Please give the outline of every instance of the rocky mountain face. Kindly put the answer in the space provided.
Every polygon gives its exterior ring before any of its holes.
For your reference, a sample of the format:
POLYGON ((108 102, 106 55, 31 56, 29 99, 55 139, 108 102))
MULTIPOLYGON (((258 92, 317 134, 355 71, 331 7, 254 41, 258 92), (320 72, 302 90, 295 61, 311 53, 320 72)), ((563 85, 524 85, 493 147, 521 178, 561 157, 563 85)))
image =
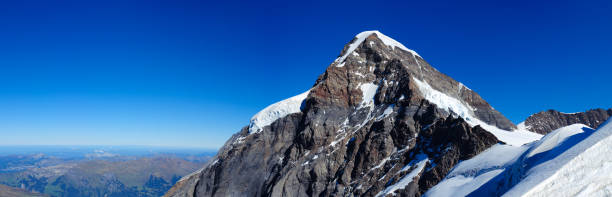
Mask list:
POLYGON ((612 116, 612 108, 607 110, 599 108, 597 109, 592 109, 584 112, 570 113, 565 113, 554 110, 550 110, 544 111, 529 116, 523 123, 519 124, 526 129, 536 133, 545 134, 556 129, 578 123, 583 124, 595 129, 599 127, 599 125, 605 122, 608 118, 612 116))
POLYGON ((316 81, 312 88, 304 93, 269 106, 253 117, 249 125, 230 138, 217 154, 203 169, 184 177, 172 187, 166 196, 381 196, 399 193, 403 196, 419 196, 442 180, 459 161, 470 159, 484 150, 498 143, 510 142, 516 126, 494 109, 475 92, 435 69, 416 53, 377 31, 360 32, 343 50, 341 54, 316 81))

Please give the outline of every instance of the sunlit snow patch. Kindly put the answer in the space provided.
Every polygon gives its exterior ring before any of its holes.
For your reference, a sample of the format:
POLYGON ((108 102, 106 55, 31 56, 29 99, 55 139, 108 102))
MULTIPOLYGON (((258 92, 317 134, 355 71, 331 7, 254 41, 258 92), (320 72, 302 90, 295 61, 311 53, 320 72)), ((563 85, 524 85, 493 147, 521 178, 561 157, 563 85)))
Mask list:
POLYGON ((604 196, 612 192, 612 178, 608 175, 612 170, 612 158, 607 155, 612 151, 612 125, 608 126, 601 125, 599 130, 595 131, 582 124, 575 124, 554 130, 540 140, 523 146, 495 145, 471 159, 459 163, 453 169, 442 181, 426 192, 423 196, 480 196, 484 195, 525 196, 604 196), (500 188, 500 185, 508 186, 500 188))
POLYGON ((355 40, 350 45, 349 43, 349 47, 346 52, 342 56, 335 60, 336 63, 340 63, 336 67, 341 67, 345 65, 342 62, 347 58, 349 54, 353 54, 354 50, 360 45, 364 42, 367 37, 373 34, 376 34, 379 39, 386 45, 392 47, 393 49, 398 48, 399 48, 406 51, 411 53, 415 56, 419 56, 420 57, 415 51, 407 48, 405 46, 391 38, 379 32, 379 31, 374 30, 372 31, 365 31, 360 33, 356 35, 355 40))
POLYGON ((612 159, 609 155, 612 151, 612 126, 610 118, 606 123, 602 124, 596 131, 591 130, 587 127, 583 125, 573 125, 573 127, 568 126, 551 133, 556 135, 547 135, 536 147, 531 150, 535 154, 529 153, 530 158, 535 157, 539 154, 547 154, 545 160, 536 162, 523 176, 522 180, 516 185, 511 188, 504 196, 606 196, 612 195, 612 176, 609 175, 612 170, 612 159), (577 129, 582 131, 573 131, 577 129), (576 139, 583 137, 585 139, 576 139))
POLYGON ((372 83, 367 83, 365 84, 361 84, 360 87, 359 87, 362 92, 362 101, 360 105, 360 107, 373 106, 374 104, 374 97, 376 94, 378 87, 379 86, 372 83))
POLYGON ((300 112, 300 108, 305 98, 307 97, 310 90, 303 93, 284 100, 273 104, 265 108, 253 116, 250 121, 249 128, 249 133, 256 133, 261 131, 264 127, 269 125, 278 119, 286 116, 290 114, 300 112))
POLYGON ((488 182, 496 176, 500 174, 510 165, 517 161, 518 159, 529 147, 525 146, 514 146, 497 144, 474 157, 468 160, 463 161, 456 165, 447 175, 444 179, 425 193, 424 196, 429 197, 441 197, 466 196, 488 182))
POLYGON ((450 113, 451 111, 464 119, 469 124, 472 126, 480 125, 480 126, 494 135, 500 140, 511 145, 518 146, 540 139, 543 135, 523 130, 507 131, 488 124, 472 116, 474 110, 470 106, 466 105, 461 101, 453 97, 447 95, 433 88, 428 84, 413 77, 412 78, 425 99, 436 105, 438 107, 450 113))
MULTIPOLYGON (((403 189, 414 180, 415 177, 421 173, 429 160, 427 157, 423 157, 425 158, 422 158, 416 162, 414 169, 407 174, 394 184, 389 186, 382 191, 377 194, 376 197, 378 197, 385 196, 389 194, 393 194, 396 190, 403 189)), ((403 168, 405 169, 409 169, 413 166, 407 166, 403 168)))

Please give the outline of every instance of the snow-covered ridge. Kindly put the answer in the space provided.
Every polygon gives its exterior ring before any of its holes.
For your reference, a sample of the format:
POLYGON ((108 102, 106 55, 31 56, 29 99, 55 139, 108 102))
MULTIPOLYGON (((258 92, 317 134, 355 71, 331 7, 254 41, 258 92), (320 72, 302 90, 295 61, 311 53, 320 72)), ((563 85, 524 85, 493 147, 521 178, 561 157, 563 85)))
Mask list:
POLYGON ((439 108, 451 113, 452 112, 463 118, 466 122, 472 126, 480 125, 480 126, 494 135, 500 140, 509 144, 516 146, 520 146, 527 143, 535 141, 541 138, 542 135, 524 130, 506 131, 491 125, 489 125, 473 116, 473 108, 456 98, 449 96, 433 88, 427 83, 412 77, 413 80, 424 97, 425 99, 434 104, 439 108))
POLYGON ((520 182, 509 190, 504 196, 540 196, 544 195, 551 196, 608 196, 612 194, 612 176, 609 175, 612 170, 612 159, 609 155, 612 150, 612 129, 611 118, 606 123, 602 124, 597 131, 589 130, 587 126, 582 125, 582 131, 575 131, 579 126, 576 125, 565 127, 549 134, 528 154, 530 159, 538 154, 547 153, 550 158, 549 160, 538 162, 527 171, 520 182))
POLYGON ((607 156, 612 150, 612 125, 609 119, 596 132, 583 124, 576 124, 560 128, 551 132, 540 140, 520 147, 499 144, 492 147, 472 158, 459 163, 453 169, 443 180, 424 194, 424 196, 471 196, 494 195, 515 196, 604 196, 612 194, 612 176, 608 176, 612 170, 612 157, 607 156), (501 184, 509 186, 504 193, 504 188, 499 188, 501 184))
POLYGON ((249 133, 256 133, 262 131, 263 127, 267 126, 271 124, 278 119, 286 116, 290 114, 300 112, 301 110, 300 108, 303 101, 309 95, 310 89, 308 91, 284 100, 280 101, 269 106, 265 108, 253 116, 250 121, 249 128, 249 133))
POLYGON ((539 141, 534 146, 528 153, 527 157, 531 157, 537 154, 548 151, 556 147, 568 138, 574 135, 584 132, 583 128, 590 128, 583 124, 574 124, 564 127, 560 128, 550 133, 545 136, 539 141))
POLYGON ((424 82, 412 77, 413 80, 424 97, 424 98, 434 104, 438 106, 437 107, 449 112, 451 111, 464 118, 465 119, 470 118, 473 111, 470 107, 464 104, 459 100, 434 89, 428 83, 424 82))
POLYGON ((366 38, 373 34, 376 34, 379 39, 386 45, 392 47, 393 49, 398 48, 399 48, 406 51, 411 53, 415 56, 417 56, 421 57, 420 55, 413 50, 409 49, 400 43, 393 39, 375 30, 371 30, 373 31, 365 31, 360 33, 355 36, 356 40, 352 42, 349 46, 348 50, 339 58, 334 61, 338 63, 340 63, 336 66, 341 67, 342 67, 344 61, 349 55, 353 53, 356 48, 364 42, 366 38))

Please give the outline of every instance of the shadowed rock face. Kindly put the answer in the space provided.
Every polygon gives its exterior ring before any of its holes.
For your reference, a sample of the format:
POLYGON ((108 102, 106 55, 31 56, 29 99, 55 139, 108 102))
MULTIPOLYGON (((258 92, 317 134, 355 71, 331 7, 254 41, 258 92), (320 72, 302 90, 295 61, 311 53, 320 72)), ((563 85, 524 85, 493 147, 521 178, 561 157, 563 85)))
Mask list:
POLYGON ((498 142, 496 137, 478 126, 472 127, 463 119, 445 109, 441 109, 429 101, 419 89, 415 79, 426 83, 434 89, 460 101, 472 109, 471 116, 503 129, 512 129, 516 126, 494 109, 476 93, 432 67, 415 53, 395 47, 389 46, 382 34, 373 31, 361 42, 356 38, 344 48, 341 57, 348 54, 345 59, 339 57, 317 80, 302 104, 301 112, 290 114, 278 119, 258 132, 250 131, 247 126, 229 139, 216 156, 201 170, 183 178, 165 196, 344 196, 349 195, 372 196, 383 194, 391 188, 398 188, 392 192, 410 196, 419 196, 442 179, 458 162, 472 157, 498 142), (358 44, 352 52, 349 44, 358 44), (401 182, 406 176, 413 180, 401 182), (375 92, 369 98, 368 89, 375 92))
POLYGON ((612 116, 612 108, 607 110, 599 108, 597 109, 592 109, 585 112, 571 113, 564 113, 554 110, 549 110, 540 112, 532 115, 527 118, 524 122, 525 127, 530 131, 542 134, 546 134, 556 129, 566 126, 579 123, 584 124, 594 129, 596 129, 601 124, 605 122, 608 118, 612 116))

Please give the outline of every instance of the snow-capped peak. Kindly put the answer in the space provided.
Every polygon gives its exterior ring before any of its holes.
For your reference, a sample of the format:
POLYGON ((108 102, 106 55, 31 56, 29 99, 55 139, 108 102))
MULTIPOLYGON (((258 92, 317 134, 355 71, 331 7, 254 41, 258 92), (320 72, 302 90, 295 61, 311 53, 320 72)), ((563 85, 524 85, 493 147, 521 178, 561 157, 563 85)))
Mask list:
MULTIPOLYGON (((364 42, 366 38, 373 34, 376 34, 379 39, 386 45, 392 47, 393 49, 398 48, 411 53, 415 56, 421 57, 420 55, 413 50, 409 49, 399 42, 387 36, 376 30, 372 30, 370 31, 365 31, 360 33, 355 36, 356 39, 350 44, 348 49, 340 58, 336 59, 336 62, 340 63, 344 61, 350 54, 352 54, 355 49, 364 42)), ((341 67, 342 64, 339 64, 339 67, 341 67)))
POLYGON ((265 108, 253 116, 250 121, 249 128, 249 133, 256 133, 262 131, 263 127, 267 126, 271 124, 278 119, 286 116, 290 114, 300 112, 300 108, 303 101, 308 95, 310 91, 309 89, 308 91, 284 100, 280 101, 269 106, 265 108))

